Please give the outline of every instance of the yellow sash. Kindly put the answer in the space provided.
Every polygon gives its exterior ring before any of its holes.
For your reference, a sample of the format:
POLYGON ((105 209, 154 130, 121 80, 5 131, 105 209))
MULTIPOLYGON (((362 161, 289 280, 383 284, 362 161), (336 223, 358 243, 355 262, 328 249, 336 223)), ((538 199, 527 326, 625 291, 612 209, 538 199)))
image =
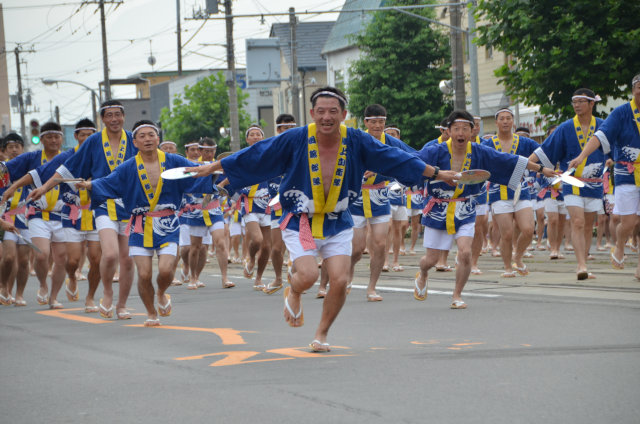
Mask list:
MULTIPOLYGON (((455 216, 456 202, 448 202, 446 210, 446 226, 448 234, 455 234, 456 230, 455 225, 455 216)), ((472 154, 472 149, 471 142, 467 143, 465 160, 462 165, 460 172, 466 171, 470 169, 472 154)), ((464 191, 464 184, 458 184, 455 189, 452 199, 458 198, 464 191)), ((451 138, 446 142, 450 157, 450 167, 453 171, 453 154, 451 144, 451 138)))
MULTIPOLYGON (((635 102, 635 98, 630 101, 630 106, 634 117, 634 121, 636 125, 639 135, 640 133, 640 111, 638 106, 635 102)), ((634 178, 636 186, 640 186, 640 154, 636 159, 634 163, 634 178)))
MULTIPOLYGON (((362 189, 363 206, 364 214, 365 218, 371 218, 372 216, 370 193, 369 189, 362 189)), ((377 174, 374 174, 365 181, 364 185, 373 185, 376 178, 377 174)), ((386 144, 385 134, 386 133, 382 132, 380 141, 382 144, 386 144)), ((368 133, 368 129, 366 132, 368 133)))
MULTIPOLYGON (((588 134, 585 137, 577 115, 573 119, 573 123, 574 127, 581 151, 583 150, 586 143, 593 135, 595 131, 596 121, 595 117, 592 116, 590 121, 588 134)), ((574 177, 581 177, 588 158, 585 158, 582 162, 576 169, 574 173, 574 177)), ((572 194, 576 195, 580 195, 580 188, 572 185, 572 194)))
MULTIPOLYGON (((60 190, 60 186, 57 185, 45 194, 46 203, 46 207, 42 211, 42 219, 46 221, 50 221, 50 212, 54 209, 56 204, 59 197, 60 190)), ((41 155, 41 165, 42 165, 48 162, 44 150, 42 150, 41 155)))
MULTIPOLYGON (((20 201, 21 196, 23 191, 23 187, 19 187, 21 188, 16 189, 11 201, 9 210, 13 210, 16 209, 20 201)), ((11 215, 10 217, 12 222, 15 223, 15 215, 11 215)))
MULTIPOLYGON (((512 134, 512 145, 509 153, 515 154, 518 148, 519 142, 519 136, 516 134, 512 134)), ((508 200, 508 195, 507 186, 503 185, 500 185, 500 200, 508 200)), ((503 152, 501 144, 497 135, 492 137, 492 141, 497 151, 503 152)))
POLYGON ((254 197, 260 184, 255 184, 257 185, 252 185, 247 196, 247 208, 249 214, 252 210, 253 200, 254 197))
MULTIPOLYGON (((140 182, 146 197, 149 203, 149 211, 152 212, 155 208, 162 192, 163 182, 162 178, 158 178, 158 183, 154 192, 147 175, 140 151, 135 158, 137 171, 140 182)), ((143 246, 146 247, 153 247, 153 217, 149 216, 145 216, 143 246)), ((165 153, 158 149, 158 158, 161 172, 165 171, 165 153)))
MULTIPOLYGON (((102 138, 102 145, 106 160, 111 172, 124 161, 127 147, 127 139, 126 132, 122 130, 121 138, 117 156, 115 158, 110 145, 106 129, 105 127, 101 132, 102 138)), ((115 201, 114 199, 107 199, 107 205, 108 215, 111 220, 116 221, 117 217, 115 201)))
POLYGON ((347 148, 346 143, 347 129, 345 125, 340 125, 341 144, 338 152, 330 189, 329 190, 328 199, 325 199, 320 157, 317 145, 316 134, 316 125, 311 123, 308 127, 308 159, 312 193, 314 205, 314 212, 312 218, 312 234, 314 238, 324 239, 323 228, 325 215, 330 212, 333 212, 336 206, 345 174, 347 148))

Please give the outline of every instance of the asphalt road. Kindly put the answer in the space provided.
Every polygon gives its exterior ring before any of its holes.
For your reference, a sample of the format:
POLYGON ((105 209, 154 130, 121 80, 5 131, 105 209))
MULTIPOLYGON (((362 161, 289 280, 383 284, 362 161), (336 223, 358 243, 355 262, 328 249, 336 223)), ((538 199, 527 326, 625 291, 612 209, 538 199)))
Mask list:
MULTIPOLYGON (((107 321, 83 312, 81 302, 71 303, 61 298, 67 309, 50 312, 35 302, 36 280, 32 276, 27 287, 27 308, 0 306, 0 339, 2 392, 0 422, 13 423, 111 423, 115 422, 182 423, 423 423, 639 423, 640 410, 640 284, 632 277, 636 262, 630 257, 630 268, 615 272, 608 266, 606 254, 600 252, 592 266, 598 278, 584 283, 576 283, 572 259, 550 262, 545 252, 538 252, 528 262, 532 275, 508 280, 498 278, 499 260, 483 257, 480 265, 486 272, 469 283, 465 296, 468 310, 449 310, 453 273, 432 273, 428 300, 414 301, 411 290, 417 256, 401 257, 405 272, 384 274, 379 284, 385 301, 377 303, 365 302, 368 257, 358 265, 355 287, 328 338, 334 348, 327 354, 311 354, 306 346, 312 340, 322 303, 315 298, 315 288, 304 296, 305 327, 293 329, 284 323, 282 292, 269 296, 252 290, 250 281, 243 279, 238 265, 230 271, 237 288, 222 290, 214 258, 203 274, 207 287, 194 291, 172 286, 173 313, 160 328, 143 328, 144 310, 135 290, 128 304, 135 316, 129 321, 107 321)), ((86 283, 80 283, 81 299, 86 291, 86 283)))

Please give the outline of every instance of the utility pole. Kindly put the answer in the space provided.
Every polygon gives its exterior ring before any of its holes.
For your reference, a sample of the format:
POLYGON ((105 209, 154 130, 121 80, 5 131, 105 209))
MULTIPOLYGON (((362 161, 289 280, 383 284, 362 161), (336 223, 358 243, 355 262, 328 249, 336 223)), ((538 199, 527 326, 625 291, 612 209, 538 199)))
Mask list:
POLYGON ((103 63, 104 84, 105 96, 105 100, 111 100, 111 94, 109 77, 108 58, 107 46, 106 29, 105 17, 104 4, 104 0, 100 0, 99 3, 101 23, 102 39, 103 63))
POLYGON ((176 0, 176 4, 177 26, 177 55, 178 75, 181 76, 182 74, 182 52, 181 54, 182 49, 181 44, 181 30, 180 7, 180 0, 176 0))
POLYGON ((475 0, 472 3, 472 8, 468 10, 468 24, 469 56, 471 86, 472 106, 472 114, 475 116, 480 116, 479 88, 477 56, 477 47, 473 40, 475 36, 475 28, 476 28, 474 16, 476 3, 475 0))
POLYGON ((290 39, 291 43, 290 49, 291 53, 291 83, 292 105, 292 114, 297 122, 301 122, 298 118, 300 113, 299 96, 299 91, 297 57, 296 24, 295 8, 291 7, 289 9, 290 39))
POLYGON ((60 111, 59 106, 55 106, 54 110, 55 122, 59 124, 60 124, 60 111))
POLYGON ((14 50, 15 55, 16 59, 17 75, 18 85, 18 101, 20 118, 21 126, 21 134, 24 140, 26 138, 25 115, 22 87, 21 75, 20 62, 19 55, 21 51, 18 45, 14 50))
POLYGON ((226 33, 227 59, 228 72, 227 81, 229 96, 229 102, 230 124, 231 131, 230 150, 235 151, 240 150, 239 130, 238 107, 236 84, 236 75, 233 36, 233 21, 231 0, 224 0, 225 13, 226 33))
POLYGON ((463 52, 461 32, 457 29, 461 27, 461 13, 459 5, 452 5, 450 8, 450 26, 456 28, 451 28, 450 35, 452 62, 452 78, 453 86, 455 91, 454 106, 455 109, 465 110, 466 108, 464 77, 464 67, 463 52))

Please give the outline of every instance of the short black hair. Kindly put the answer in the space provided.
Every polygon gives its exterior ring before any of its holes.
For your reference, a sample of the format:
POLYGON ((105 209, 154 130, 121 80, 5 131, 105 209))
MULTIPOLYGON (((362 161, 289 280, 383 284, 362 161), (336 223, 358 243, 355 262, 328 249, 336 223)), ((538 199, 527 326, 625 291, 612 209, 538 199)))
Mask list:
POLYGON ((340 90, 334 87, 327 86, 325 87, 321 87, 317 89, 312 93, 310 98, 311 102, 312 108, 315 107, 316 101, 318 97, 332 97, 337 99, 343 111, 346 107, 347 102, 345 94, 340 90), (332 94, 326 94, 328 93, 334 93, 332 94))
POLYGON ((464 110, 455 110, 445 119, 447 128, 450 128, 453 123, 454 123, 456 119, 461 119, 469 122, 472 129, 475 126, 473 117, 468 111, 464 110))
POLYGON ((276 119, 276 124, 287 123, 296 123, 295 118, 293 115, 284 113, 286 114, 280 114, 276 119))
POLYGON ((96 124, 90 119, 88 118, 84 118, 82 119, 76 123, 75 128, 76 130, 80 128, 96 128, 96 124))
POLYGON ((100 113, 100 117, 104 117, 105 112, 105 108, 107 108, 110 106, 118 106, 120 107, 123 114, 125 114, 124 108, 121 102, 117 100, 107 100, 101 104, 100 113))
POLYGON ((213 139, 209 137, 201 137, 198 144, 208 146, 217 147, 217 145, 213 139))
POLYGON ((447 128, 449 127, 448 123, 449 125, 448 117, 441 120, 440 125, 442 127, 447 128))
POLYGON ((526 132, 524 133, 530 134, 530 129, 526 127, 521 126, 516 128, 515 133, 522 132, 526 132))
POLYGON ((382 116, 386 117, 387 116, 387 112, 385 108, 381 105, 377 104, 373 104, 366 107, 364 113, 365 118, 368 117, 378 116, 382 116))
POLYGON ((23 139, 18 133, 14 132, 10 132, 3 140, 1 145, 5 148, 8 143, 17 143, 23 146, 24 146, 24 141, 23 139))
POLYGON ((47 131, 62 131, 62 130, 61 126, 57 123, 52 121, 50 121, 43 124, 40 129, 41 133, 47 131))
POLYGON ((573 94, 573 96, 579 96, 577 95, 587 96, 593 98, 595 98, 595 94, 591 89, 585 88, 578 88, 573 94))

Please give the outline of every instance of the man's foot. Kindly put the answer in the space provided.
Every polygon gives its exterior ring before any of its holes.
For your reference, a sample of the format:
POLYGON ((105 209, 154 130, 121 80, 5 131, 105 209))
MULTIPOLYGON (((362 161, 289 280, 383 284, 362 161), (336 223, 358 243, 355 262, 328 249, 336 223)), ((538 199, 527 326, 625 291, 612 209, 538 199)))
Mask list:
POLYGON ((512 270, 510 271, 504 271, 501 275, 502 278, 515 278, 517 275, 516 271, 512 270))
POLYGON ((400 248, 402 249, 399 249, 399 255, 404 256, 406 255, 406 250, 404 248, 400 248))
POLYGON ((392 268, 393 271, 396 272, 400 272, 404 271, 404 267, 400 265, 394 265, 392 268))
POLYGON ((176 278, 174 278, 171 284, 171 286, 181 286, 183 283, 180 279, 176 278))
POLYGON ((171 296, 167 294, 162 295, 164 296, 158 296, 158 314, 163 317, 166 317, 171 315, 172 309, 171 300, 171 296), (166 299, 166 303, 162 303, 164 299, 166 299))
POLYGON ((188 290, 197 290, 198 287, 196 282, 188 282, 187 287, 188 290))
POLYGON ((262 291, 265 289, 265 285, 261 282, 255 281, 253 285, 254 292, 255 291, 262 291))
POLYGON ((86 276, 81 273, 80 270, 77 270, 75 273, 76 280, 78 281, 82 281, 87 280, 86 276))
POLYGON ((481 275, 484 273, 478 268, 476 267, 471 269, 471 274, 476 275, 481 275))
POLYGON ((27 302, 22 298, 18 298, 20 299, 16 299, 14 305, 15 307, 19 307, 26 306, 27 304, 27 302))
POLYGON ((527 266, 524 264, 521 265, 523 266, 518 266, 517 263, 513 263, 512 268, 516 271, 522 276, 525 276, 529 274, 529 272, 527 266))
POLYGON ((610 261, 614 269, 624 269, 624 263, 625 257, 623 253, 622 259, 618 259, 615 255, 615 247, 611 249, 610 257, 611 257, 610 261))
MULTIPOLYGON (((285 319, 291 327, 299 327, 303 326, 304 322, 304 316, 302 306, 300 303, 300 296, 297 296, 296 302, 299 306, 298 312, 294 313, 289 301, 289 295, 291 291, 291 287, 286 287, 284 291, 284 315, 285 319)), ((294 295, 291 300, 295 299, 294 295)))
POLYGON ((157 318, 150 318, 144 321, 144 327, 157 327, 161 325, 160 322, 161 321, 157 318))
POLYGON ((462 300, 460 299, 456 299, 458 300, 453 300, 452 305, 451 303, 450 309, 465 309, 467 308, 467 304, 462 300))
POLYGON ((383 297, 380 295, 374 292, 375 293, 368 293, 366 297, 368 302, 378 302, 383 300, 383 297))
POLYGON ((323 298, 327 295, 327 290, 322 288, 320 288, 317 293, 315 297, 320 299, 323 298))
POLYGON ((315 339, 309 345, 310 350, 313 352, 330 352, 330 347, 329 343, 325 342, 320 342, 319 340, 315 339))
POLYGON ((93 305, 85 305, 84 312, 87 313, 96 313, 100 310, 99 309, 97 306, 93 305))
POLYGON ((265 286, 263 289, 263 292, 270 295, 271 294, 275 293, 280 290, 283 286, 282 281, 278 282, 274 281, 265 286))
POLYGON ((64 309, 64 307, 61 303, 56 300, 55 300, 49 304, 49 309, 54 310, 64 309))
POLYGON ((225 281, 223 282, 222 283, 222 288, 225 289, 231 288, 235 287, 235 284, 233 282, 229 281, 225 281))
POLYGON ((388 265, 384 265, 382 268, 382 272, 389 272, 389 267, 388 265))
POLYGON ((127 320, 132 319, 132 314, 125 308, 120 308, 116 310, 116 316, 118 320, 127 320))
POLYGON ((48 292, 46 292, 43 294, 41 294, 40 289, 37 293, 36 297, 38 304, 43 305, 47 305, 49 302, 49 296, 48 292))
POLYGON ((243 262, 244 266, 243 269, 243 273, 245 278, 250 279, 253 277, 254 269, 253 269, 255 264, 250 264, 250 260, 245 259, 243 262))
POLYGON ((416 300, 423 301, 428 297, 427 291, 428 285, 428 281, 425 281, 425 286, 426 287, 420 288, 418 281, 420 274, 421 274, 419 270, 416 274, 416 277, 414 281, 415 288, 414 289, 414 297, 416 300))
POLYGON ((581 271, 577 271, 577 280, 586 280, 589 276, 589 274, 587 270, 579 270, 581 271))
POLYGON ((100 299, 99 306, 99 312, 101 317, 104 318, 109 319, 113 318, 114 305, 110 305, 107 309, 103 304, 103 299, 100 299))
POLYGON ((75 282, 75 290, 71 290, 71 282, 69 278, 68 277, 65 281, 65 289, 66 295, 68 299, 70 302, 74 302, 79 300, 79 293, 77 285, 77 282, 75 282))
POLYGON ((199 288, 203 288, 207 286, 202 282, 203 281, 198 280, 196 283, 196 287, 199 288))

